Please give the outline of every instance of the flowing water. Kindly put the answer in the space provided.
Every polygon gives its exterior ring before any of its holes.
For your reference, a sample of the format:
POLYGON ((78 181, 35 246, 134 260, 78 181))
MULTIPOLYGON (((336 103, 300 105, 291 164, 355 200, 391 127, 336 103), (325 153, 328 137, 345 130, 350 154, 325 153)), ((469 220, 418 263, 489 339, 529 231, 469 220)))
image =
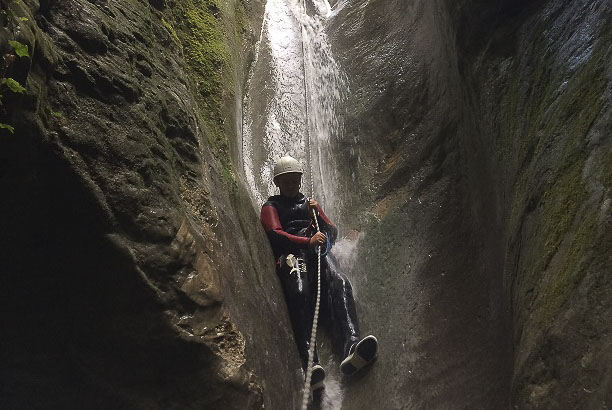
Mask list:
POLYGON ((301 190, 307 195, 314 196, 324 204, 326 212, 332 218, 338 216, 341 205, 341 197, 335 193, 337 170, 333 155, 334 146, 340 137, 342 129, 338 108, 346 95, 346 82, 334 58, 325 30, 326 24, 337 12, 326 0, 309 0, 306 4, 301 0, 269 0, 266 5, 264 20, 261 36, 256 47, 256 59, 249 79, 248 92, 244 102, 242 154, 245 175, 257 208, 277 191, 272 182, 272 168, 275 161, 285 155, 292 155, 301 162, 305 171, 301 190))
MULTIPOLYGON (((342 135, 342 117, 338 111, 347 93, 347 82, 334 58, 326 32, 326 26, 344 4, 342 0, 333 9, 327 0, 267 0, 261 36, 256 46, 256 56, 249 79, 247 95, 244 100, 242 154, 244 171, 256 208, 260 207, 268 197, 277 193, 272 181, 272 168, 276 160, 285 155, 291 155, 300 161, 304 170, 302 193, 318 198, 331 220, 338 221, 342 207, 342 196, 338 194, 338 171, 333 149, 342 135)), ((325 409, 340 409, 342 405, 342 390, 337 360, 331 357, 327 339, 319 336, 322 361, 327 371, 326 387, 317 407, 325 409)), ((345 238, 339 241, 334 250, 340 268, 347 272, 356 243, 345 238)))

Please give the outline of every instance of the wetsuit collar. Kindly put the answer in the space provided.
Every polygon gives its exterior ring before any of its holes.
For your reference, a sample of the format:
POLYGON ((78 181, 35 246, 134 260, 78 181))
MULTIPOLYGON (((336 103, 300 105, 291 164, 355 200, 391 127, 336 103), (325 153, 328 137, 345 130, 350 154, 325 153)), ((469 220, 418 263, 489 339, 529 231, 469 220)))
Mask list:
POLYGON ((295 197, 291 198, 283 195, 279 195, 280 197, 289 202, 299 202, 303 201, 305 197, 303 193, 299 192, 298 193, 295 197))

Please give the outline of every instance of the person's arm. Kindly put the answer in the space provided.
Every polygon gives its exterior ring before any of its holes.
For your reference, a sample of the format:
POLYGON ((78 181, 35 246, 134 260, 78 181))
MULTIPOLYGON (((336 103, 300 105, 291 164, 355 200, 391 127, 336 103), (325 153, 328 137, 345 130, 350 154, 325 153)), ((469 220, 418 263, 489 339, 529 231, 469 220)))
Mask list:
POLYGON ((338 233, 337 229, 334 225, 329 219, 324 212, 322 208, 318 202, 312 198, 309 198, 309 204, 310 208, 316 208, 320 221, 320 230, 327 232, 331 244, 334 244, 337 238, 338 233))
POLYGON ((324 223, 331 227, 334 227, 333 223, 331 222, 324 212, 320 205, 320 204, 317 203, 317 210, 318 214, 324 223))
POLYGON ((265 231, 273 248, 283 252, 295 250, 297 248, 304 248, 308 247, 311 238, 293 235, 284 231, 280 222, 277 209, 272 205, 268 204, 264 204, 261 211, 261 221, 265 231))

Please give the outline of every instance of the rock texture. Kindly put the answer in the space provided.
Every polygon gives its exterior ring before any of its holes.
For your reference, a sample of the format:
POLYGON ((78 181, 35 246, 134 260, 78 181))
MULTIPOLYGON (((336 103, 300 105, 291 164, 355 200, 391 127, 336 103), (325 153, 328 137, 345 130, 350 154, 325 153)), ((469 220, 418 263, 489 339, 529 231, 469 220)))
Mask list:
MULTIPOLYGON (((263 0, 0 0, 2 74, 26 86, 25 94, 10 93, 3 85, 0 123, 14 126, 14 134, 0 129, 0 315, 3 333, 0 339, 0 408, 142 408, 281 409, 297 407, 301 382, 298 360, 266 238, 235 168, 243 86, 263 12, 263 0), (29 46, 29 57, 17 57, 6 41, 13 39, 29 46)), ((333 149, 342 166, 343 230, 360 232, 353 280, 363 332, 380 337, 381 355, 370 371, 344 382, 343 409, 466 408, 608 408, 612 402, 611 299, 612 71, 612 7, 607 0, 478 1, 474 0, 350 0, 334 18, 330 31, 350 85, 344 138, 333 149)))
POLYGON ((341 11, 332 30, 350 82, 346 137, 336 147, 342 163, 347 164, 344 180, 351 181, 352 204, 344 211, 363 234, 354 276, 362 318, 367 329, 381 337, 381 356, 369 375, 348 385, 343 408, 373 408, 376 402, 384 408, 605 408, 611 404, 610 329, 611 304, 610 167, 612 144, 610 2, 600 1, 479 2, 475 1, 355 1, 341 11))
POLYGON ((2 52, 13 53, 4 40, 13 38, 29 46, 30 58, 22 57, 6 67, 7 73, 26 87, 25 95, 4 94, 1 122, 14 126, 15 134, 4 133, 0 140, 0 208, 1 347, 2 375, 0 407, 8 409, 33 408, 283 408, 294 400, 302 378, 286 364, 298 361, 270 250, 246 191, 233 174, 231 162, 236 107, 262 14, 262 2, 197 0, 155 1, 128 0, 20 1, 2 0, 2 52))
MULTIPOLYGON (((509 22, 491 31, 492 38, 475 56, 465 71, 467 78, 485 78, 468 92, 481 113, 490 112, 479 122, 482 145, 486 146, 486 156, 491 160, 495 202, 486 205, 496 210, 496 218, 501 221, 504 242, 503 281, 512 316, 514 345, 512 393, 513 403, 521 408, 544 407, 604 408, 612 403, 612 348, 609 317, 612 312, 612 283, 609 276, 612 265, 611 203, 612 113, 612 18, 612 5, 605 1, 580 1, 571 3, 552 1, 532 6, 503 5, 500 16, 509 22), (506 49, 497 43, 502 36, 512 36, 514 42, 506 49)), ((472 54, 469 46, 463 45, 466 54, 472 54)))

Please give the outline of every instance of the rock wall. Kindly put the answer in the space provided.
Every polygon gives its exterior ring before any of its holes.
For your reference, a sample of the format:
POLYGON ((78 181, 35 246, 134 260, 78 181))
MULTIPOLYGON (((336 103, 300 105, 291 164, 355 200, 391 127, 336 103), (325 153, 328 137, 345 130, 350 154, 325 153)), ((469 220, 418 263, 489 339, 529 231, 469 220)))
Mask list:
POLYGON ((479 1, 379 1, 355 1, 344 7, 331 30, 350 83, 345 139, 336 148, 352 187, 345 212, 362 237, 354 276, 362 318, 367 330, 381 336, 381 357, 368 376, 348 385, 344 408, 365 408, 363 404, 386 403, 385 408, 554 408, 558 407, 601 408, 610 404, 610 325, 606 319, 612 310, 610 293, 610 221, 611 95, 610 2, 598 1, 483 2, 479 1))
POLYGON ((494 202, 484 204, 495 210, 496 219, 501 222, 504 249, 503 280, 513 324, 512 338, 514 347, 512 391, 513 403, 520 408, 547 407, 602 408, 612 403, 610 323, 607 319, 612 311, 612 283, 610 279, 612 240, 611 227, 612 81, 612 19, 612 5, 605 1, 584 1, 572 2, 550 1, 537 4, 503 4, 495 19, 506 21, 499 27, 491 27, 479 46, 461 44, 470 101, 480 115, 478 144, 483 146, 493 180, 494 202))
MULTIPOLYGON (((367 376, 348 386, 343 408, 361 408, 358 403, 385 403, 385 408, 503 408, 507 406, 508 359, 510 344, 505 338, 507 324, 501 302, 502 288, 497 263, 502 248, 495 239, 497 231, 486 222, 487 209, 473 199, 468 163, 475 155, 465 137, 474 116, 465 107, 452 19, 441 1, 375 1, 344 8, 334 30, 350 83, 346 139, 352 143, 337 147, 350 173, 345 176, 361 195, 353 198, 350 218, 361 235, 354 277, 360 315, 365 332, 377 335, 381 341, 380 357, 367 376)), ((490 174, 482 172, 480 183, 488 186, 490 174)))
POLYGON ((243 184, 236 179, 231 161, 243 85, 263 12, 261 1, 174 0, 2 1, 2 52, 14 55, 6 40, 14 39, 29 47, 29 55, 4 64, 4 76, 13 78, 25 87, 25 94, 13 94, 3 89, 1 121, 14 127, 14 135, 5 130, 0 138, 0 215, 0 258, 2 337, 2 385, 0 408, 280 408, 296 400, 302 377, 286 364, 298 362, 282 297, 274 272, 271 252, 243 184))
MULTIPOLYGON (((0 130, 0 315, 2 319, 0 408, 295 408, 301 383, 297 357, 268 245, 234 165, 244 82, 261 19, 262 0, 119 0, 27 1, 0 0, 2 72, 26 87, 23 95, 2 88, 0 122, 15 128, 0 130), (29 57, 17 57, 6 41, 14 39, 29 46, 29 57)), ((611 115, 611 8, 608 0, 538 1, 352 0, 335 16, 330 32, 350 84, 344 139, 333 148, 342 166, 343 219, 359 240, 353 278, 363 333, 375 333, 381 340, 381 356, 369 372, 344 382, 343 408, 602 408, 610 405, 610 265, 611 115)))

